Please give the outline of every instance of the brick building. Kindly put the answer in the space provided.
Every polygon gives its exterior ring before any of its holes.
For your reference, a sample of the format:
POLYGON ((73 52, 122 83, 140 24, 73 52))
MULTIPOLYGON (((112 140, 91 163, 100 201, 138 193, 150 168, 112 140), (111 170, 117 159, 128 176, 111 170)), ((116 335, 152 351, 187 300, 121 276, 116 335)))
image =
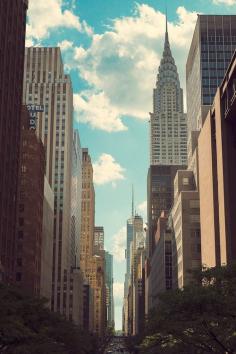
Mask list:
POLYGON ((43 218, 44 188, 45 157, 44 148, 41 141, 36 137, 35 130, 29 129, 29 115, 26 107, 22 106, 22 127, 21 136, 20 159, 19 177, 18 218, 18 223, 16 237, 15 264, 15 280, 17 284, 30 293, 40 295, 41 271, 41 256, 42 240, 43 218))
POLYGON ((0 3, 0 162, 0 254, 0 259, 3 268, 4 278, 8 281, 13 280, 16 220, 17 177, 20 142, 22 89, 23 81, 24 56, 25 38, 26 14, 28 4, 28 0, 1 0, 0 3))

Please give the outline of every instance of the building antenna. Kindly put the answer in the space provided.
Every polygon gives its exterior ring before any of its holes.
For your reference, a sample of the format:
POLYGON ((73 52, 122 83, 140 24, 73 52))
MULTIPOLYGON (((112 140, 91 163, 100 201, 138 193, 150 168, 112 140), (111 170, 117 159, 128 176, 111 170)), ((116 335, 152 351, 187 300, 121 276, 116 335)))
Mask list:
POLYGON ((166 21, 166 34, 168 31, 168 24, 167 20, 168 16, 167 9, 167 1, 165 7, 166 21))
POLYGON ((132 183, 132 217, 134 217, 134 187, 132 183))

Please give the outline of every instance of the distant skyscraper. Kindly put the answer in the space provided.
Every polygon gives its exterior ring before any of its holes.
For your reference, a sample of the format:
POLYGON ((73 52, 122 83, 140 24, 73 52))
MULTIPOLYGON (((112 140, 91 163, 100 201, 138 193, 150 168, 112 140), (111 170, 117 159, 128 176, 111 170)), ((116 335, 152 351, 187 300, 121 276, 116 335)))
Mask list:
POLYGON ((187 161, 187 128, 186 115, 183 111, 183 91, 181 88, 178 74, 174 59, 171 52, 168 35, 167 22, 166 25, 166 29, 164 50, 157 77, 156 88, 154 88, 153 97, 153 113, 150 113, 150 161, 151 165, 185 165, 187 161))
POLYGON ((167 166, 150 166, 148 174, 148 187, 147 189, 148 199, 147 203, 148 207, 147 213, 148 221, 148 236, 146 242, 147 251, 147 255, 151 258, 155 248, 155 235, 157 227, 157 223, 158 219, 163 211, 169 212, 172 206, 174 199, 174 179, 177 171, 185 168, 185 166, 177 165, 167 166))
POLYGON ((108 327, 114 327, 114 307, 113 288, 113 255, 109 254, 109 252, 105 252, 106 268, 106 277, 105 279, 108 290, 107 306, 107 321, 108 327))
POLYGON ((80 246, 81 222, 81 210, 82 188, 82 149, 80 143, 79 131, 75 130, 73 135, 72 154, 72 171, 71 194, 71 263, 72 267, 79 267, 80 258, 80 254, 79 250, 80 246))
POLYGON ((133 310, 133 306, 132 293, 133 290, 131 286, 132 284, 132 271, 133 253, 134 247, 136 250, 136 245, 138 246, 140 241, 143 245, 144 241, 143 238, 139 235, 143 235, 143 221, 142 217, 136 214, 134 216, 134 210, 133 206, 134 204, 132 196, 132 216, 127 221, 127 230, 126 253, 126 270, 124 286, 124 305, 123 312, 124 310, 123 326, 125 330, 125 333, 132 333, 132 325, 131 314, 133 310))
POLYGON ((93 253, 94 237, 94 231, 95 209, 95 194, 93 180, 93 168, 90 155, 89 154, 88 149, 83 148, 82 151, 82 219, 81 226, 80 249, 80 264, 83 271, 86 269, 88 260, 92 257, 93 253))
POLYGON ((93 298, 93 316, 92 331, 101 336, 104 334, 106 318, 106 299, 105 276, 105 255, 103 250, 99 255, 94 255, 94 232, 95 210, 95 196, 93 180, 93 168, 91 158, 87 149, 82 149, 82 215, 81 226, 80 249, 80 267, 92 290, 93 298))
POLYGON ((71 80, 69 76, 64 73, 63 63, 61 57, 61 53, 59 48, 38 48, 26 48, 24 82, 24 98, 27 105, 43 105, 45 111, 38 114, 38 118, 36 124, 36 132, 38 136, 42 141, 44 145, 46 154, 46 176, 48 181, 54 192, 54 244, 53 248, 52 305, 53 310, 61 312, 69 317, 70 274, 72 262, 71 257, 71 196, 72 162, 73 122, 73 97, 71 80))
POLYGON ((188 126, 189 132, 201 129, 210 105, 212 104, 217 88, 221 83, 236 47, 236 15, 198 15, 198 18, 189 53, 186 67, 187 83, 187 104, 188 126))
POLYGON ((25 40, 26 13, 28 5, 28 0, 10 0, 6 1, 0 1, 0 262, 2 266, 3 279, 9 281, 13 281, 15 241, 16 220, 18 169, 20 142, 22 93, 23 83, 24 56, 25 40))
POLYGON ((127 234, 126 253, 126 270, 127 278, 125 286, 125 290, 126 290, 128 285, 131 273, 131 258, 130 247, 131 243, 136 237, 136 233, 143 233, 143 221, 142 217, 136 214, 134 217, 134 215, 130 218, 127 221, 127 234))

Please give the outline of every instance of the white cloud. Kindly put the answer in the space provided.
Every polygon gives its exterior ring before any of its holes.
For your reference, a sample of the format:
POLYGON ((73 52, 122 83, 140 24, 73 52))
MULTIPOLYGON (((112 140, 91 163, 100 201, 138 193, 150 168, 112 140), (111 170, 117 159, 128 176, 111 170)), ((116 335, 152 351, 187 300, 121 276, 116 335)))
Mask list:
POLYGON ((144 219, 145 222, 147 219, 147 202, 146 200, 144 201, 137 206, 137 211, 140 212, 144 219))
POLYGON ((112 239, 113 241, 113 246, 112 253, 116 262, 121 262, 125 261, 125 257, 126 239, 126 227, 124 226, 114 235, 112 239))
POLYGON ((43 39, 48 37, 51 31, 60 28, 70 28, 75 29, 81 32, 85 32, 89 35, 91 35, 92 31, 90 27, 83 21, 81 24, 80 18, 73 13, 73 11, 66 9, 63 9, 63 0, 34 0, 29 2, 28 18, 27 29, 27 39, 28 43, 40 42, 43 39))
POLYGON ((115 161, 114 157, 109 154, 103 153, 99 158, 93 165, 94 175, 94 183, 98 185, 102 185, 108 183, 112 183, 115 187, 115 184, 117 181, 125 179, 124 174, 124 168, 120 166, 120 164, 115 161))
POLYGON ((221 5, 221 4, 225 5, 232 6, 236 4, 236 0, 213 0, 213 3, 217 5, 221 5))
MULTIPOLYGON (((85 91, 79 94, 75 94, 74 98, 75 118, 80 122, 89 123, 92 128, 99 129, 109 132, 116 131, 122 131, 127 130, 126 126, 123 123, 118 108, 114 107, 110 102, 108 98, 104 92, 96 93, 92 91, 85 91)), ((79 51, 79 47, 77 53, 77 55, 79 51)))
POLYGON ((65 51, 70 49, 73 48, 73 43, 72 41, 64 40, 61 42, 59 42, 57 46, 61 48, 61 51, 65 51))
MULTIPOLYGON (((133 16, 114 19, 110 28, 104 34, 93 34, 91 44, 87 49, 74 47, 72 57, 73 68, 77 68, 82 78, 88 83, 90 90, 76 95, 77 105, 77 118, 88 123, 94 128, 104 130, 108 132, 119 131, 126 129, 122 120, 123 116, 133 117, 144 120, 148 119, 148 113, 152 108, 152 88, 154 87, 164 43, 165 21, 165 15, 149 6, 144 4, 137 4, 135 12, 133 16)), ((183 87, 185 82, 185 63, 197 17, 196 12, 188 12, 183 6, 177 9, 178 21, 169 24, 169 34, 172 50, 175 57, 183 87)))

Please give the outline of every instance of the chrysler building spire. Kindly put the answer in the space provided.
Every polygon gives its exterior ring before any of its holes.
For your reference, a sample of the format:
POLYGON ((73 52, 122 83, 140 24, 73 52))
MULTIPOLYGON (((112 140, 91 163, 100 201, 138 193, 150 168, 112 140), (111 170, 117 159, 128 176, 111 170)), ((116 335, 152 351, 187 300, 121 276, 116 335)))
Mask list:
POLYGON ((186 116, 183 111, 183 91, 181 87, 177 67, 171 51, 169 40, 167 10, 166 12, 166 23, 164 49, 157 76, 156 86, 153 93, 153 113, 150 114, 151 118, 150 150, 150 161, 152 165, 186 165, 187 161, 187 127, 186 116))

